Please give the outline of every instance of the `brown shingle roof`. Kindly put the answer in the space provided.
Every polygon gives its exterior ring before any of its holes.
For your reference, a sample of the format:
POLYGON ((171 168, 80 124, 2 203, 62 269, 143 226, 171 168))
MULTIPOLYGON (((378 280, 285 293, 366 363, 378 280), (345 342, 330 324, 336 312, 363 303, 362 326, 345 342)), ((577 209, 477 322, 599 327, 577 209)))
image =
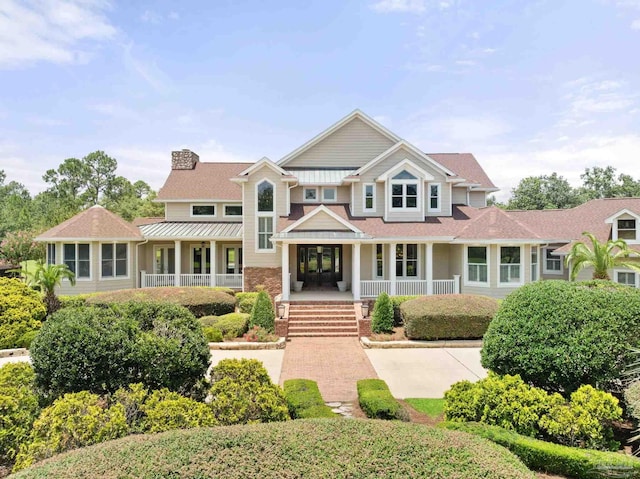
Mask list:
POLYGON ((52 241, 69 239, 78 240, 99 240, 103 239, 138 240, 143 238, 138 228, 127 222, 118 216, 102 207, 103 206, 96 205, 82 212, 41 234, 35 239, 38 241, 52 241))
POLYGON ((158 193, 157 199, 161 201, 170 200, 242 200, 242 187, 230 181, 231 178, 236 176, 251 165, 251 163, 230 163, 198 162, 193 170, 172 170, 163 186, 158 193))
POLYGON ((139 227, 140 226, 157 223, 165 221, 165 217, 137 217, 139 218, 135 218, 132 222, 133 226, 139 227))
POLYGON ((480 240, 495 239, 541 239, 537 234, 521 222, 509 216, 508 213, 494 206, 483 209, 482 213, 465 225, 456 236, 459 239, 476 239, 480 240))
POLYGON ((480 184, 480 188, 496 188, 474 156, 470 153, 427 153, 427 155, 440 164, 453 172, 458 176, 467 180, 467 182, 480 184))

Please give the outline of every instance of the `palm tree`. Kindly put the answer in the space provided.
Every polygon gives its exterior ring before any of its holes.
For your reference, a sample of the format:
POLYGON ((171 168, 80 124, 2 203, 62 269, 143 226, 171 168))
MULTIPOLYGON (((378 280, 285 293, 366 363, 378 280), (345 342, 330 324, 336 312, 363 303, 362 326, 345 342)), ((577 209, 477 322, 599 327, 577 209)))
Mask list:
POLYGON ((605 243, 598 241, 594 235, 588 232, 583 232, 583 235, 588 237, 592 244, 591 248, 581 241, 574 243, 571 249, 565 260, 566 267, 571 266, 570 275, 570 279, 574 281, 579 271, 587 267, 593 267, 593 279, 599 279, 610 280, 608 270, 617 267, 624 267, 632 269, 636 271, 640 271, 640 258, 633 258, 629 257, 636 251, 631 250, 625 241, 621 239, 615 240, 609 240, 605 243))
POLYGON ((76 285, 75 275, 66 264, 44 264, 41 260, 33 273, 29 272, 27 276, 29 285, 35 289, 39 289, 44 295, 43 299, 47 310, 48 315, 56 311, 60 308, 60 301, 55 293, 55 288, 60 285, 63 279, 68 279, 72 286, 76 285))

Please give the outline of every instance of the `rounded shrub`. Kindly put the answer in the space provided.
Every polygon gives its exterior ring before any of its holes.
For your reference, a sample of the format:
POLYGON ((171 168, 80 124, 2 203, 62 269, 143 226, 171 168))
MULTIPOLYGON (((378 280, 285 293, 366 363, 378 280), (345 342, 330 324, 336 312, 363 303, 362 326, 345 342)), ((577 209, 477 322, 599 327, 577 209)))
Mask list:
POLYGON ((640 343, 640 290, 605 281, 574 282, 558 281, 540 281, 522 286, 505 299, 485 334, 482 352, 482 366, 502 374, 518 374, 526 381, 550 391, 558 391, 567 396, 582 384, 590 384, 603 389, 615 388, 631 358, 630 346, 640 343))
POLYGON ((230 339, 240 337, 248 330, 249 319, 250 315, 245 313, 230 313, 222 316, 206 316, 199 319, 199 320, 203 327, 210 328, 214 328, 218 330, 224 338, 230 339))
POLYGON ((201 381, 208 367, 210 356, 209 350, 200 325, 189 311, 177 305, 161 303, 126 303, 113 308, 71 308, 60 310, 50 318, 32 344, 31 355, 36 375, 36 383, 46 397, 55 398, 66 392, 76 392, 84 390, 99 394, 112 392, 131 383, 140 382, 153 389, 168 388, 176 391, 189 392, 201 381))
POLYGON ((432 340, 445 339, 475 339, 482 338, 498 308, 498 301, 492 298, 478 295, 460 295, 438 295, 421 297, 403 302, 400 307, 405 329, 405 335, 410 339, 432 340))
POLYGON ((30 288, 18 279, 0 278, 0 349, 22 347, 29 342, 29 335, 41 328, 41 321, 46 317, 46 309, 39 293, 30 288))
POLYGON ((162 287, 160 288, 128 289, 93 294, 86 298, 86 304, 107 307, 117 303, 140 302, 159 302, 170 303, 182 306, 192 312, 196 318, 211 315, 221 315, 233 312, 237 303, 232 290, 204 287, 162 287))
POLYGON ((118 405, 108 408, 106 402, 96 395, 85 391, 65 395, 43 410, 38 418, 34 423, 29 439, 21 448, 16 460, 14 470, 19 470, 29 466, 34 462, 50 457, 61 452, 125 436, 129 432, 123 407, 118 405))
POLYGON ((177 393, 163 389, 152 392, 146 400, 142 409, 145 416, 142 422, 142 431, 150 433, 161 432, 176 429, 183 429, 197 427, 208 427, 217 425, 217 421, 210 407, 205 404, 183 396, 177 393))
POLYGON ((392 303, 390 297, 386 292, 382 292, 378 296, 376 300, 372 314, 371 327, 373 333, 387 333, 393 331, 394 319, 394 312, 392 303))
POLYGON ((224 339, 221 331, 214 327, 208 326, 203 328, 203 333, 206 339, 209 343, 214 342, 214 343, 223 342, 224 339))
POLYGON ((251 312, 249 324, 250 327, 259 326, 272 334, 275 330, 275 313, 272 301, 269 295, 264 289, 258 292, 255 304, 251 312))
POLYGON ((196 477, 200 478, 223 477, 233 478, 258 477, 265 479, 288 477, 318 479, 351 477, 361 479, 389 478, 506 479, 536 479, 534 475, 509 451, 484 439, 461 433, 417 424, 363 420, 344 420, 313 419, 286 423, 257 424, 240 426, 192 429, 143 436, 137 435, 59 456, 20 473, 15 479, 57 478, 92 479, 98 477, 196 477))
POLYGON ((236 295, 238 310, 242 313, 251 314, 254 305, 258 296, 258 292, 237 292, 236 295))

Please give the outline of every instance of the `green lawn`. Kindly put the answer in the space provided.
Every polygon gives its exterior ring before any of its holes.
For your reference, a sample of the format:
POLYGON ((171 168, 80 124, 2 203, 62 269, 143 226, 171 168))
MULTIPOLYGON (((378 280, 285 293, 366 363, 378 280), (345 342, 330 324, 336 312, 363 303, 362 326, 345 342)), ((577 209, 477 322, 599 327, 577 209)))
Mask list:
POLYGON ((409 398, 404 400, 415 409, 433 418, 437 418, 443 414, 444 402, 444 398, 409 398))

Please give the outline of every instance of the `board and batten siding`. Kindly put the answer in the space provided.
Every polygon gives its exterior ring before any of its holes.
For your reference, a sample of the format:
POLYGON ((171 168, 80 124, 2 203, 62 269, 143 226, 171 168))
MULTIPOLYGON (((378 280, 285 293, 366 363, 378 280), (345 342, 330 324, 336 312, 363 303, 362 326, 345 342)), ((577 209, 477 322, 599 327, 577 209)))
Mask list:
POLYGON ((271 252, 257 252, 257 198, 256 185, 266 179, 274 185, 275 191, 275 211, 274 228, 277 232, 278 218, 287 215, 286 193, 287 185, 282 180, 282 176, 266 165, 250 174, 248 181, 243 184, 243 212, 244 216, 243 227, 244 240, 243 257, 245 266, 252 267, 282 267, 281 258, 282 254, 279 245, 271 252))
POLYGON ((394 142, 358 118, 355 118, 330 135, 288 161, 284 167, 313 167, 317 168, 330 167, 361 167, 391 147, 394 142))
POLYGON ((165 203, 165 217, 166 221, 195 222, 209 221, 212 222, 237 222, 242 219, 242 216, 229 217, 225 217, 224 212, 224 205, 241 205, 239 201, 231 202, 215 202, 169 202, 165 203), (191 205, 210 205, 215 204, 215 216, 191 216, 191 205))

